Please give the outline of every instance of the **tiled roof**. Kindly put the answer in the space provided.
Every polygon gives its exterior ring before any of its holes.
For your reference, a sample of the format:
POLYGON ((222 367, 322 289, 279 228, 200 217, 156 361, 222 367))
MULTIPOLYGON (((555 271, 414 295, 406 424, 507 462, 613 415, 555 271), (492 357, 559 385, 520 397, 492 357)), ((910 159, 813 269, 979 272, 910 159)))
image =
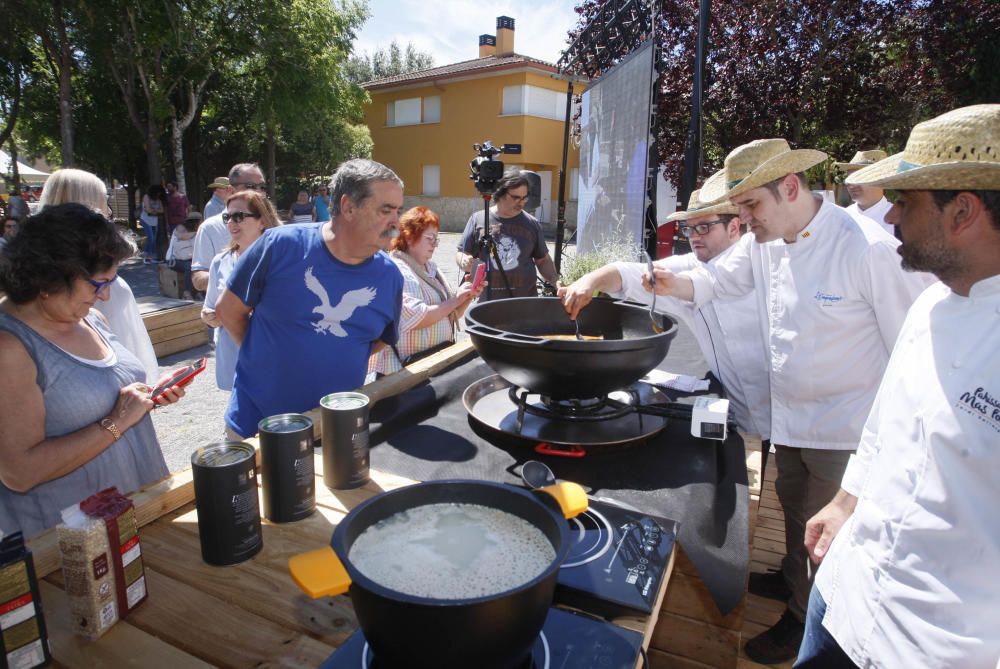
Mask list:
POLYGON ((557 68, 553 64, 537 59, 515 53, 504 56, 489 56, 423 70, 405 73, 362 83, 363 87, 369 90, 386 88, 398 85, 445 78, 486 71, 494 69, 500 70, 520 66, 532 66, 550 72, 556 72, 557 68))

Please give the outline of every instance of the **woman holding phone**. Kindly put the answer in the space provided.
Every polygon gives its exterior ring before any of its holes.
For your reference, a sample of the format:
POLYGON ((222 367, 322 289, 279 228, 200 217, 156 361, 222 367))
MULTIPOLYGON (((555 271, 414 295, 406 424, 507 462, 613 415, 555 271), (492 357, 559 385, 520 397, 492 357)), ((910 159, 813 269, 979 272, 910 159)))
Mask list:
MULTIPOLYGON (((4 397, 4 409, 0 414, 0 529, 6 534, 22 530, 27 537, 60 522, 60 511, 111 485, 128 494, 169 474, 149 413, 154 406, 142 364, 116 337, 94 305, 109 299, 120 261, 133 255, 135 248, 105 216, 77 203, 47 207, 26 221, 0 257, 0 289, 7 294, 0 302, 0 397, 4 397)), ((158 400, 159 405, 173 403, 184 394, 182 389, 167 389, 158 400)))
POLYGON ((407 364, 454 342, 457 322, 469 305, 483 291, 484 283, 473 289, 471 282, 463 283, 455 293, 443 274, 431 258, 439 243, 440 228, 438 215, 424 207, 415 207, 402 214, 399 223, 399 236, 392 241, 390 256, 400 269, 404 279, 404 288, 399 341, 395 347, 386 347, 371 357, 368 371, 383 375, 394 373, 407 364))

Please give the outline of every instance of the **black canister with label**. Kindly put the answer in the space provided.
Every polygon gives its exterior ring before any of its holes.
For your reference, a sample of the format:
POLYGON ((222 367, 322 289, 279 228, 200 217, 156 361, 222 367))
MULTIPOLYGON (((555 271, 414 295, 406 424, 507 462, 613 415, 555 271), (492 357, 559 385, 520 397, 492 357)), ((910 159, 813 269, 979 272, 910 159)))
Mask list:
POLYGON ((369 412, 370 400, 366 395, 354 392, 338 392, 324 396, 320 402, 322 417, 323 484, 332 489, 348 489, 362 486, 369 481, 369 412))
POLYGON ((202 557, 206 563, 218 566, 237 564, 255 555, 263 546, 254 448, 246 443, 226 441, 207 445, 196 450, 191 457, 202 557))
POLYGON ((313 423, 310 418, 301 414, 282 414, 262 419, 258 425, 261 460, 261 486, 264 516, 270 521, 278 523, 297 521, 310 515, 315 511, 315 477, 313 439, 313 423))

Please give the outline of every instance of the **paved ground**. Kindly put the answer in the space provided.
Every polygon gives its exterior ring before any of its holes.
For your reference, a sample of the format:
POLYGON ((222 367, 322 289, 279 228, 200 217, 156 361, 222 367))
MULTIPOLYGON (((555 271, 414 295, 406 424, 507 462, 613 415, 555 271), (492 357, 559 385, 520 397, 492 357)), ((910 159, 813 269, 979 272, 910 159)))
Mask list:
MULTIPOLYGON (((170 472, 179 471, 189 466, 191 453, 198 447, 221 439, 224 427, 222 416, 229 398, 229 393, 218 389, 215 383, 214 350, 210 344, 159 359, 161 375, 206 356, 209 367, 188 387, 186 397, 178 404, 158 409, 153 414, 153 420, 170 472)), ((118 273, 129 283, 136 297, 159 294, 159 289, 156 265, 144 265, 139 261, 131 260, 122 265, 118 273)), ((704 364, 696 344, 688 331, 683 328, 671 347, 670 359, 680 361, 670 366, 674 372, 700 374, 704 364)), ((434 254, 434 260, 454 285, 457 281, 458 270, 453 259, 460 234, 442 232, 440 245, 434 254)))

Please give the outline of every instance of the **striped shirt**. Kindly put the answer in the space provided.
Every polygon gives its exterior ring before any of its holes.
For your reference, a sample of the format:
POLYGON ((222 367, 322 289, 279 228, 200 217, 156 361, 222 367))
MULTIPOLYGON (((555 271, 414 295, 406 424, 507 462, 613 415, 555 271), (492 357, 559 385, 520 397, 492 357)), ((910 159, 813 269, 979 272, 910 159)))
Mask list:
MULTIPOLYGON (((430 326, 417 329, 417 325, 425 316, 428 311, 444 301, 438 292, 420 278, 403 259, 393 258, 404 278, 402 309, 399 338, 395 348, 403 359, 432 347, 454 339, 454 327, 449 317, 445 317, 430 326)), ((387 375, 402 370, 402 365, 392 348, 386 347, 369 358, 368 374, 375 372, 387 375)), ((443 277, 433 261, 428 261, 429 274, 439 279, 443 277)))

